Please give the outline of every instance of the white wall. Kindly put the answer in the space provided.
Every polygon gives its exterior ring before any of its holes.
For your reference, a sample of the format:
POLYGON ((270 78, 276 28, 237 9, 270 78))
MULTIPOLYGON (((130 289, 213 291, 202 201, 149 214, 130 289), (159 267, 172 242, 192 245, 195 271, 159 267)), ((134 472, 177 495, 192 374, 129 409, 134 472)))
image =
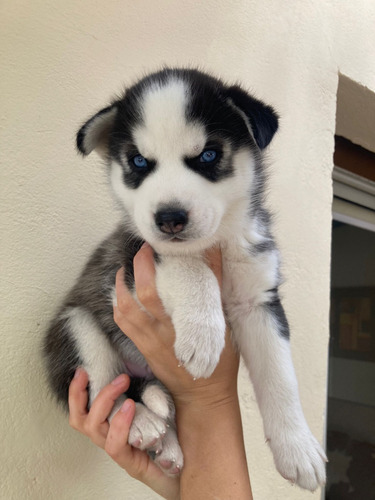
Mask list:
MULTIPOLYGON (((315 434, 322 440, 326 392, 326 366, 328 335, 331 185, 331 175, 338 71, 375 91, 375 3, 371 0, 340 0, 287 2, 255 0, 227 1, 108 0, 104 2, 83 1, 17 0, 0 3, 0 52, 1 229, 1 375, 1 499, 63 500, 149 499, 157 497, 132 480, 83 437, 74 432, 47 397, 41 369, 39 346, 45 327, 93 247, 111 230, 117 217, 112 208, 99 160, 82 161, 74 150, 74 135, 78 125, 126 83, 163 63, 198 65, 232 81, 240 81, 280 111, 282 127, 269 152, 274 167, 269 201, 276 215, 276 232, 284 257, 285 301, 293 331, 292 346, 305 414, 315 434)), ((241 373, 241 398, 250 471, 255 499, 294 499, 313 498, 277 476, 263 437, 260 420, 247 377, 241 373)))

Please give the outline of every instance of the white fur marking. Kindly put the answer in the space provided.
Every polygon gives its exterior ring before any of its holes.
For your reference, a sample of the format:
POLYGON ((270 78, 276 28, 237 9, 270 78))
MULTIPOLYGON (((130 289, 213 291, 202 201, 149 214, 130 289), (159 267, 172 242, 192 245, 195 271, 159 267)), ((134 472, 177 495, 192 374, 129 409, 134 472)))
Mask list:
POLYGON ((166 420, 171 417, 171 413, 172 402, 171 398, 159 385, 155 384, 149 384, 144 391, 142 395, 142 400, 145 405, 157 415, 166 420))
POLYGON ((90 403, 94 400, 98 393, 102 388, 113 380, 118 373, 121 373, 121 359, 110 344, 105 335, 101 332, 96 323, 90 314, 82 308, 76 307, 66 310, 66 316, 69 321, 69 325, 79 350, 80 356, 84 361, 83 367, 87 372, 89 376, 90 386, 90 403))

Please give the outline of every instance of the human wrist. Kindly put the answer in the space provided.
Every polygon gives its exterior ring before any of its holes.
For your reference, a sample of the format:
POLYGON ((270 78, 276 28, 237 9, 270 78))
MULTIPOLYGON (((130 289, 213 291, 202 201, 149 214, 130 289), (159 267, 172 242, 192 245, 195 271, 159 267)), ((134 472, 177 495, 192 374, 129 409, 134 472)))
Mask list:
POLYGON ((180 488, 181 499, 188 500, 223 498, 235 498, 239 500, 250 500, 252 496, 244 446, 240 407, 237 393, 229 393, 224 397, 217 397, 208 401, 197 400, 189 401, 179 401, 176 410, 177 430, 180 443, 184 453, 185 461, 181 476, 180 488))
POLYGON ((230 406, 238 405, 238 396, 236 383, 233 387, 211 386, 208 388, 199 388, 199 390, 193 389, 189 391, 175 393, 173 396, 176 412, 180 411, 199 412, 203 411, 215 413, 230 406))

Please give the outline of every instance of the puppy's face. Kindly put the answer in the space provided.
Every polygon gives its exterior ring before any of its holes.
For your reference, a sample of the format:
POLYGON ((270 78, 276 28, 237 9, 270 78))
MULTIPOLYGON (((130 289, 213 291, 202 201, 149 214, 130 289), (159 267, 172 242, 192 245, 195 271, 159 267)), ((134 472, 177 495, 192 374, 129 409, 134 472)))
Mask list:
POLYGON ((259 128, 255 130, 245 112, 238 106, 239 94, 267 111, 275 122, 272 127, 277 128, 277 120, 271 109, 251 98, 237 87, 227 88, 222 83, 196 71, 180 70, 166 70, 146 78, 126 92, 123 98, 96 115, 83 126, 78 135, 78 147, 85 154, 95 148, 105 156, 110 165, 110 178, 112 189, 126 214, 126 221, 136 233, 148 242, 160 253, 174 253, 198 251, 209 247, 229 233, 232 227, 239 223, 239 210, 246 210, 256 171, 255 165, 262 145, 270 140, 259 128))

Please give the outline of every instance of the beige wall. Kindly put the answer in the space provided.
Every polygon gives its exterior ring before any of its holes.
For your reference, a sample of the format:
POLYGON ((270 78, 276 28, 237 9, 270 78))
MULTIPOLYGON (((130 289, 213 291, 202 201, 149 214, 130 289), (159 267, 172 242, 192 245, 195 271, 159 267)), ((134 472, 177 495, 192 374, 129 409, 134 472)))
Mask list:
MULTIPOLYGON (((292 346, 305 415, 315 434, 322 441, 326 392, 326 365, 328 334, 331 179, 336 90, 339 71, 375 91, 375 3, 371 0, 342 0, 283 2, 279 0, 208 1, 127 0, 87 1, 15 0, 0 4, 1 112, 0 116, 1 166, 1 352, 1 438, 0 483, 2 499, 62 500, 149 499, 157 497, 130 478, 83 437, 73 432, 48 398, 40 364, 39 343, 48 322, 91 250, 113 226, 117 218, 108 195, 103 169, 96 158, 83 162, 74 150, 74 135, 78 125, 94 110, 106 104, 107 98, 144 72, 165 63, 198 65, 230 80, 239 80, 280 111, 282 128, 269 151, 273 166, 270 203, 276 215, 276 234, 284 255, 285 301, 293 331, 292 346)), ((274 471, 271 455, 264 442, 260 419, 246 374, 241 373, 241 394, 247 451, 255 499, 312 499, 311 494, 292 487, 274 471)))

